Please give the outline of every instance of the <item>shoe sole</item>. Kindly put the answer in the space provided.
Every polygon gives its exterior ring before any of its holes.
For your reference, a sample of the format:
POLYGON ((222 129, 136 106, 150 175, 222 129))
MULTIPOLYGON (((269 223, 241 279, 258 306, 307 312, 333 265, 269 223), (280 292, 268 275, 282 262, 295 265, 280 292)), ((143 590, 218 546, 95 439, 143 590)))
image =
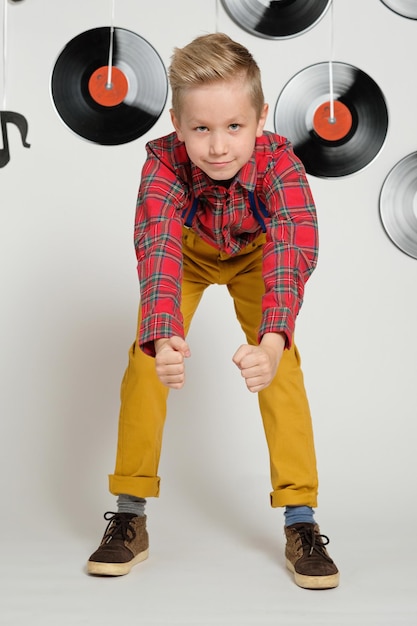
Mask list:
POLYGON ((93 561, 87 561, 87 573, 92 575, 103 576, 120 576, 128 574, 131 571, 132 567, 147 559, 149 555, 149 548, 139 554, 130 561, 125 563, 105 563, 93 561))
POLYGON ((340 578, 339 573, 334 574, 326 576, 310 576, 304 575, 297 573, 292 563, 287 559, 286 562, 287 567, 294 575, 295 582, 298 586, 306 589, 310 589, 321 590, 334 588, 338 586, 340 578))

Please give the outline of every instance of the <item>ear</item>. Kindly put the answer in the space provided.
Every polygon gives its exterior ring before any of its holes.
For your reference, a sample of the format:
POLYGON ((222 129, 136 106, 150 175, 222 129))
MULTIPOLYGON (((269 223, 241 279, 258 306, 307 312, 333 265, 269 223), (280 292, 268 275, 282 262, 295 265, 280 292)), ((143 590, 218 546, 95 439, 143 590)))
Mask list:
POLYGON ((183 138, 181 130, 179 121, 173 109, 170 109, 170 111, 171 121, 177 134, 179 140, 183 142, 183 138))
POLYGON ((258 137, 262 136, 262 135, 266 121, 268 114, 269 108, 268 104, 265 103, 263 106, 260 117, 258 121, 256 136, 258 137))

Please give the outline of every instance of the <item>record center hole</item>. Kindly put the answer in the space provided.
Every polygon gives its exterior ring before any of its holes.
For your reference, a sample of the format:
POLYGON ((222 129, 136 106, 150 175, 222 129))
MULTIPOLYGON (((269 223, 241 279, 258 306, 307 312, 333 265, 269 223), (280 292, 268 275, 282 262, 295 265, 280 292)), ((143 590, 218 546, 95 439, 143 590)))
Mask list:
POLYGON ((111 69, 111 83, 108 82, 108 66, 102 66, 93 72, 89 80, 88 85, 89 92, 92 98, 99 104, 106 107, 118 106, 125 98, 128 92, 128 81, 124 73, 118 68, 113 66, 111 69))
POLYGON ((337 141, 343 138, 348 134, 352 127, 352 116, 347 106, 337 100, 333 102, 334 115, 331 117, 331 109, 330 102, 325 102, 318 106, 313 117, 313 127, 318 136, 329 141, 337 141))

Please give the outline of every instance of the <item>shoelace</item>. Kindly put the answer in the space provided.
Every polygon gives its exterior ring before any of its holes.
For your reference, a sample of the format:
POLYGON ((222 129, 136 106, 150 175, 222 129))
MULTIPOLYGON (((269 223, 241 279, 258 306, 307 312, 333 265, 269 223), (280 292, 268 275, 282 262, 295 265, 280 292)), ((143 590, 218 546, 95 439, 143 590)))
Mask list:
POLYGON ((131 524, 131 517, 127 517, 123 514, 108 511, 103 515, 108 524, 105 530, 104 537, 104 543, 108 543, 113 539, 120 538, 124 541, 131 541, 136 537, 136 533, 131 524))
POLYGON ((297 529, 302 543, 302 546, 308 550, 308 556, 312 556, 313 552, 316 551, 319 555, 327 560, 327 561, 332 562, 332 559, 328 555, 325 550, 325 546, 329 544, 330 540, 326 535, 315 533, 314 528, 302 527, 297 529))

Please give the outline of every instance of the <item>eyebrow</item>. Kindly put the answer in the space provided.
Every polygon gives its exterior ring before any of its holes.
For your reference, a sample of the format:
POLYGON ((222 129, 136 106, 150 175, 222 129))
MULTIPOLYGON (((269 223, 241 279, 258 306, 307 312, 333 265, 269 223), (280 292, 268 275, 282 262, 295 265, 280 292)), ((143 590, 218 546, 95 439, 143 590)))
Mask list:
MULTIPOLYGON (((247 120, 247 116, 243 114, 239 113, 239 114, 224 121, 225 125, 235 124, 243 121, 243 122, 247 120)), ((202 118, 191 117, 186 119, 187 123, 198 126, 206 126, 211 125, 202 118)))

